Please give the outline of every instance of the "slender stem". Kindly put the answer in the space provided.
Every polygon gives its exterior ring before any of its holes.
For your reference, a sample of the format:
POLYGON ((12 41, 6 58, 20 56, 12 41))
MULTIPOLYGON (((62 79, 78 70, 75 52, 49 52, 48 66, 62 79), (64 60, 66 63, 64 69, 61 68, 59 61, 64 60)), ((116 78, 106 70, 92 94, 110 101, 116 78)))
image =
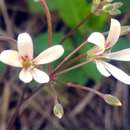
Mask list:
POLYGON ((81 59, 83 59, 87 57, 87 55, 85 54, 80 54, 80 55, 74 58, 65 64, 60 70, 62 70, 66 68, 75 63, 81 59))
POLYGON ((51 82, 49 85, 52 90, 52 93, 54 97, 54 103, 57 103, 58 101, 58 94, 54 86, 52 86, 51 82))
POLYGON ((5 2, 5 0, 1 0, 0 5, 1 3, 0 7, 1 5, 2 12, 6 26, 7 32, 9 36, 13 37, 12 24, 8 14, 7 9, 5 2))
POLYGON ((64 61, 60 61, 62 62, 56 67, 52 73, 55 73, 66 61, 70 58, 78 51, 83 47, 86 45, 87 41, 86 39, 83 43, 74 50, 66 57, 62 60, 64 61))
POLYGON ((89 60, 84 62, 83 62, 79 64, 73 66, 64 70, 57 73, 56 74, 56 75, 60 75, 75 69, 80 67, 92 61, 93 60, 89 60))
MULTIPOLYGON (((51 14, 49 10, 48 5, 47 6, 46 0, 39 0, 39 2, 43 7, 46 15, 48 26, 48 47, 50 47, 52 42, 52 23, 51 14)), ((50 75, 51 71, 51 64, 48 64, 48 72, 50 75)))
POLYGON ((16 119, 19 112, 19 109, 23 100, 26 89, 25 87, 20 97, 15 110, 14 114, 10 117, 9 122, 7 128, 7 130, 10 130, 10 128, 13 128, 14 123, 16 119))
POLYGON ((2 108, 1 112, 0 121, 0 130, 5 130, 6 128, 6 122, 8 110, 10 100, 11 92, 11 88, 8 83, 7 84, 4 89, 3 95, 2 98, 3 96, 2 100, 3 99, 1 108, 2 108))
POLYGON ((79 22, 71 31, 67 33, 65 37, 61 39, 59 43, 63 43, 68 37, 72 36, 73 32, 74 34, 75 32, 79 27, 85 23, 87 19, 89 19, 92 15, 94 13, 89 13, 86 17, 79 22))
POLYGON ((77 84, 71 83, 67 83, 67 86, 70 87, 71 87, 83 90, 91 92, 99 96, 104 99, 104 94, 92 88, 85 86, 84 86, 77 84))
POLYGON ((25 105, 26 107, 26 104, 32 100, 32 98, 33 100, 35 96, 36 97, 43 89, 43 85, 41 85, 32 93, 30 94, 32 95, 27 96, 23 101, 20 107, 21 110, 20 109, 20 114, 21 112, 21 111, 24 107, 25 105))
POLYGON ((75 33, 78 28, 83 25, 86 21, 87 20, 99 9, 100 5, 100 3, 95 9, 93 12, 91 12, 80 21, 72 30, 69 30, 71 31, 67 33, 65 37, 62 38, 59 43, 63 43, 67 38, 73 35, 73 33, 75 33))
POLYGON ((18 42, 16 40, 10 37, 4 36, 0 36, 0 41, 10 41, 15 44, 18 42))
POLYGON ((39 0, 40 3, 43 7, 46 15, 48 26, 48 46, 51 46, 52 40, 52 25, 51 14, 49 10, 48 6, 46 2, 46 0, 39 0))

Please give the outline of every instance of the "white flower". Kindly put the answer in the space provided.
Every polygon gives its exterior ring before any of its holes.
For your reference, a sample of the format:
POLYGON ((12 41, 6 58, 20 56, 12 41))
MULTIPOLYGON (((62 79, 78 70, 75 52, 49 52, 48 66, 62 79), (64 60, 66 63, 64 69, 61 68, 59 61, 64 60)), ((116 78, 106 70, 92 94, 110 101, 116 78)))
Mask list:
POLYGON ((118 40, 120 35, 121 29, 120 22, 115 19, 111 19, 111 24, 109 33, 107 38, 105 41, 105 38, 101 33, 97 32, 92 33, 88 38, 88 42, 90 42, 96 45, 93 49, 88 52, 89 57, 90 56, 94 56, 94 60, 96 64, 97 68, 102 75, 108 77, 112 75, 113 76, 117 79, 126 84, 130 84, 130 76, 128 75, 124 72, 118 68, 114 66, 109 63, 106 62, 107 59, 110 59, 122 61, 130 61, 130 48, 121 50, 122 51, 112 52, 104 52, 108 49, 112 48, 118 40))
POLYGON ((47 64, 56 60, 63 55, 64 51, 63 47, 60 45, 56 45, 47 49, 39 54, 36 58, 33 58, 33 44, 31 36, 27 33, 22 33, 18 35, 17 44, 18 51, 14 50, 4 50, 0 55, 0 61, 1 61, 6 64, 17 67, 21 67, 22 69, 19 75, 20 80, 24 81, 22 82, 28 83, 32 81, 32 79, 33 79, 39 83, 46 83, 50 81, 48 74, 36 68, 37 65, 46 64, 47 64))

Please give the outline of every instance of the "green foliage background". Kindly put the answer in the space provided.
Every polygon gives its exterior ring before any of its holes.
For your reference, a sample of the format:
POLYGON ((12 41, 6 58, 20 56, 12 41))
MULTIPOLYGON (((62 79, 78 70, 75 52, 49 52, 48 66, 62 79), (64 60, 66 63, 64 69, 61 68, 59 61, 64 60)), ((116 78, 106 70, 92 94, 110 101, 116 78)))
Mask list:
MULTIPOLYGON (((66 26, 71 29, 77 25, 82 19, 90 13, 91 7, 91 2, 86 0, 46 0, 48 4, 51 11, 52 12, 56 12, 59 16, 65 25, 66 26)), ((89 19, 81 26, 73 36, 73 40, 72 38, 68 38, 64 43, 62 43, 65 49, 65 53, 64 56, 68 55, 73 49, 83 42, 83 35, 84 33, 86 38, 91 32, 98 31, 106 31, 108 30, 104 30, 104 27, 108 29, 109 25, 107 21, 107 14, 104 14, 100 16, 93 16, 89 19)), ((64 81, 72 81, 83 84, 84 83, 89 79, 92 79, 98 82, 99 81, 101 80, 101 76, 97 70, 95 66, 95 64, 88 64, 78 69, 67 73, 63 76, 60 76, 60 79, 64 79, 64 81)), ((37 54, 39 53, 43 50, 47 48, 47 32, 37 35, 39 36, 34 37, 34 43, 35 53, 37 54)), ((43 13, 43 10, 39 3, 32 0, 28 0, 28 6, 31 13, 43 13)), ((125 38, 121 38, 115 47, 114 50, 118 50, 124 48, 130 47, 130 44, 127 38, 123 37, 125 38)), ((66 35, 62 32, 53 32, 53 45, 59 43, 59 41, 66 35)), ((129 10, 130 0, 121 0, 124 4, 124 5, 121 10, 124 13, 129 10)), ((80 54, 87 51, 87 47, 84 48, 84 49, 77 53, 80 54)), ((1 72, 4 72, 4 68, 2 67, 1 72)), ((55 65, 59 63, 57 62, 56 61, 55 65)))

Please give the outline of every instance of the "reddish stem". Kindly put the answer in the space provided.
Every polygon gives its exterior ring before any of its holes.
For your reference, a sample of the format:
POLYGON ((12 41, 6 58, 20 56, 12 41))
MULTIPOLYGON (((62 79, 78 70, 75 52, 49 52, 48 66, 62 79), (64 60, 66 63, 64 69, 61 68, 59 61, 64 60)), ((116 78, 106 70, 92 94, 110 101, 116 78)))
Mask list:
MULTIPOLYGON (((43 6, 47 20, 48 26, 48 47, 50 47, 52 42, 52 23, 51 14, 49 10, 48 6, 46 2, 46 0, 39 0, 39 3, 43 6)), ((51 71, 51 64, 48 64, 48 72, 50 75, 51 71)))
POLYGON ((53 75, 63 64, 70 58, 78 51, 86 45, 87 41, 86 39, 85 41, 74 50, 66 57, 62 60, 64 61, 61 61, 61 62, 55 69, 52 73, 53 75))

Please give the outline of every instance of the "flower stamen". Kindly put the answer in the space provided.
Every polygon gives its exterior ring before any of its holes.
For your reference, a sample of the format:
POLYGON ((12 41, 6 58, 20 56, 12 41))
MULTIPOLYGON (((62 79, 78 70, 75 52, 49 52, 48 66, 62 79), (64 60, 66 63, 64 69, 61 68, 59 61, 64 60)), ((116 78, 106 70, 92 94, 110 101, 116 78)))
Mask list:
POLYGON ((33 61, 29 59, 28 56, 23 56, 21 57, 22 63, 23 68, 27 69, 31 67, 32 66, 34 66, 33 62, 31 62, 33 61))

